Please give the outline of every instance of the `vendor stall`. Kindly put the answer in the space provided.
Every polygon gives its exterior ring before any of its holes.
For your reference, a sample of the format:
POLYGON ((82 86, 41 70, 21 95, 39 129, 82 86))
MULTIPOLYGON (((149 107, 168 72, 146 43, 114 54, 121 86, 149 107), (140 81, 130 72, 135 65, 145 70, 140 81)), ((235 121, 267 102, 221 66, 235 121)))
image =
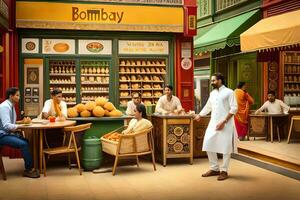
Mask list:
POLYGON ((152 114, 151 119, 153 124, 154 130, 153 129, 154 134, 155 154, 160 155, 156 157, 161 159, 163 163, 163 166, 166 166, 168 158, 189 158, 191 165, 193 162, 193 117, 189 115, 162 115, 152 114))

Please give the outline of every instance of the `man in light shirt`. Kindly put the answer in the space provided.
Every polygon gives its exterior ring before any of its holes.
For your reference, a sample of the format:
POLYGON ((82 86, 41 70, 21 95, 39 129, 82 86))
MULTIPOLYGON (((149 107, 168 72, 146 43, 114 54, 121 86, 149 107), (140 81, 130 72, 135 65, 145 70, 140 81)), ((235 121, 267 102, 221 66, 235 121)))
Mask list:
POLYGON ((172 94, 173 87, 170 85, 166 85, 164 89, 164 91, 165 95, 161 96, 158 101, 155 110, 155 112, 163 114, 167 114, 172 113, 179 114, 180 112, 184 112, 184 109, 183 109, 180 101, 179 98, 173 95, 172 94))
POLYGON ((38 170, 33 169, 33 162, 32 157, 29 150, 29 144, 27 139, 26 139, 20 134, 18 132, 19 125, 15 124, 24 122, 22 121, 16 121, 17 117, 15 109, 16 104, 19 102, 20 97, 20 93, 19 89, 15 87, 7 88, 6 95, 6 100, 0 104, 0 145, 7 145, 14 148, 20 149, 21 152, 24 159, 25 169, 23 173, 23 176, 31 178, 39 178, 40 176, 38 170))
POLYGON ((134 116, 135 114, 135 110, 137 105, 142 104, 144 104, 141 101, 141 94, 139 93, 133 93, 132 98, 132 100, 127 103, 127 107, 126 112, 127 115, 134 116))
POLYGON ((268 94, 268 101, 267 101, 254 113, 257 114, 258 114, 265 110, 267 110, 268 114, 283 114, 281 113, 287 114, 289 110, 289 106, 284 103, 284 102, 280 100, 275 98, 275 92, 273 91, 269 91, 268 94))

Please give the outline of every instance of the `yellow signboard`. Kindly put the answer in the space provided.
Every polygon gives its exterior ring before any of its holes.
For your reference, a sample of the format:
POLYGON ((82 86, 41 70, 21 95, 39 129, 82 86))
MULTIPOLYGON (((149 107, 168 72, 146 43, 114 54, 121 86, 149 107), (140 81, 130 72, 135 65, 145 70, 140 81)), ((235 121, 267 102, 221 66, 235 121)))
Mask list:
POLYGON ((17 27, 22 28, 39 28, 62 29, 102 30, 121 30, 144 31, 169 32, 183 32, 183 23, 184 19, 182 7, 170 7, 148 6, 105 4, 78 4, 50 2, 17 2, 17 14, 16 12, 17 27))

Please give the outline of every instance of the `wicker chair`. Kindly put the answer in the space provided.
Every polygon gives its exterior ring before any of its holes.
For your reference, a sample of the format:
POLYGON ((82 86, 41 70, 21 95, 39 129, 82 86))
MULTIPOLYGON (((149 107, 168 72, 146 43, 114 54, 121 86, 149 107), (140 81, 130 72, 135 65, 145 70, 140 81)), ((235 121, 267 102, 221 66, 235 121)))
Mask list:
POLYGON ((6 180, 6 174, 3 161, 2 156, 2 146, 0 146, 0 172, 2 175, 3 180, 6 180))
MULTIPOLYGON (((112 175, 115 175, 116 168, 118 164, 119 159, 122 157, 128 157, 135 156, 136 158, 138 168, 139 166, 139 160, 138 156, 144 155, 151 154, 154 171, 156 170, 155 159, 153 147, 153 140, 152 129, 153 127, 150 128, 143 131, 132 134, 125 135, 121 135, 119 141, 115 141, 109 140, 103 137, 101 138, 102 146, 102 151, 103 151, 111 155, 115 156, 114 167, 113 165, 112 175)), ((120 128, 115 130, 107 134, 109 134, 117 132, 127 127, 122 127, 120 128)))
POLYGON ((81 124, 81 125, 65 127, 64 130, 64 137, 63 146, 59 147, 51 148, 44 149, 43 152, 44 153, 43 158, 44 176, 46 176, 46 161, 45 157, 46 155, 50 156, 60 154, 68 154, 68 157, 69 169, 71 169, 71 162, 70 155, 71 153, 75 153, 77 163, 80 176, 82 173, 80 164, 79 153, 78 153, 81 149, 81 148, 77 146, 75 135, 75 134, 80 133, 81 133, 87 130, 91 127, 92 123, 88 123, 86 124, 81 124), (69 140, 66 144, 65 140, 69 137, 69 140))

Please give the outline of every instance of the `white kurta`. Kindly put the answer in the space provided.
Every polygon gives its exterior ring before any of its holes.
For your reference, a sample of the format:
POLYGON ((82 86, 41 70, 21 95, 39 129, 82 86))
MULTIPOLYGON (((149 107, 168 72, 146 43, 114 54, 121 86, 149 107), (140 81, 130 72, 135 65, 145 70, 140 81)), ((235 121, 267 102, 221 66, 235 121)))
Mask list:
POLYGON ((155 112, 162 113, 171 113, 175 111, 176 110, 181 110, 182 108, 181 102, 180 102, 179 98, 173 95, 172 96, 171 101, 168 101, 167 97, 168 96, 164 95, 160 97, 156 105, 155 112))
POLYGON ((228 154, 233 152, 237 153, 237 144, 238 138, 236 130, 234 123, 234 117, 231 117, 222 130, 218 131, 216 129, 217 124, 225 120, 228 113, 235 114, 237 111, 237 104, 233 90, 230 89, 222 85, 219 89, 214 89, 210 94, 210 96, 205 106, 200 113, 200 116, 205 116, 211 112, 211 118, 205 134, 202 151, 216 152, 224 154, 228 154))

